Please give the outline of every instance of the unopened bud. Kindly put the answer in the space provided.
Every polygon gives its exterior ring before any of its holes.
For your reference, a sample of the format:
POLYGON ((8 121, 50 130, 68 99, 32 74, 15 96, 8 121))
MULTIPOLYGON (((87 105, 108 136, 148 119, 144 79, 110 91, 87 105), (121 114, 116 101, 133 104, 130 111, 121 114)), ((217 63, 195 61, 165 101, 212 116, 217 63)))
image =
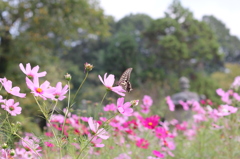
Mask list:
POLYGON ((91 71, 92 70, 94 66, 93 65, 86 62, 84 65, 86 71, 91 71))
POLYGON ((16 122, 17 126, 21 126, 22 125, 21 122, 18 121, 16 122))
POLYGON ((72 80, 71 79, 71 75, 67 73, 68 74, 64 75, 65 79, 68 81, 72 80))
POLYGON ((13 156, 15 155, 15 150, 13 149, 10 151, 10 155, 13 156))
POLYGON ((130 102, 132 106, 137 106, 139 102, 139 100, 133 100, 130 102))
POLYGON ((4 149, 8 148, 8 145, 5 143, 3 143, 2 148, 4 149))

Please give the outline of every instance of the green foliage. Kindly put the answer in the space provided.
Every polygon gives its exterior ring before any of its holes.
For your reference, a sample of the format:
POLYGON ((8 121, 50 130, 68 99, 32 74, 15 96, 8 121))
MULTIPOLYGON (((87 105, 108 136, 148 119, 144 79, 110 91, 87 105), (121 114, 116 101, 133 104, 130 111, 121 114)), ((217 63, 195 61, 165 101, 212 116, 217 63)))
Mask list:
POLYGON ((218 51, 218 44, 211 29, 203 22, 194 19, 193 14, 189 10, 182 7, 179 1, 175 1, 170 6, 166 13, 166 16, 167 17, 155 20, 151 23, 149 28, 145 31, 144 36, 147 40, 146 40, 148 45, 147 48, 150 52, 149 53, 150 60, 153 65, 149 67, 155 67, 163 69, 168 75, 170 72, 174 72, 181 76, 186 71, 190 73, 202 71, 206 71, 211 72, 218 69, 222 64, 222 58, 218 51))
POLYGON ((229 89, 229 87, 233 82, 235 78, 236 77, 240 75, 239 64, 226 63, 225 65, 225 69, 226 68, 224 72, 222 71, 214 72, 211 76, 211 77, 213 80, 218 82, 219 86, 219 88, 223 88, 225 90, 229 89))
POLYGON ((219 104, 221 102, 218 95, 217 95, 215 90, 218 90, 216 89, 221 88, 220 85, 217 80, 214 79, 208 76, 204 76, 203 74, 198 74, 191 80, 191 90, 198 93, 200 95, 204 95, 207 99, 211 99, 214 103, 219 104))
POLYGON ((237 37, 230 34, 230 30, 226 27, 224 23, 215 17, 213 16, 204 16, 202 19, 203 21, 207 23, 207 24, 212 30, 214 32, 221 47, 221 50, 223 54, 224 52, 224 57, 226 62, 237 62, 239 61, 240 45, 240 41, 237 37))

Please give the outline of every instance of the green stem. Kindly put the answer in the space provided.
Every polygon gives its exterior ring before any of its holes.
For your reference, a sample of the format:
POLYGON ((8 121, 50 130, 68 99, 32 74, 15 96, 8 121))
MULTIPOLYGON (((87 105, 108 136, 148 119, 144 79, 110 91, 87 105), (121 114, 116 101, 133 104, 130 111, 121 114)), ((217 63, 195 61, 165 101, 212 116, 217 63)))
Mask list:
POLYGON ((58 100, 57 100, 55 105, 53 109, 50 117, 49 118, 50 120, 54 112, 58 102, 58 100))
POLYGON ((72 103, 75 99, 81 88, 83 84, 87 78, 88 74, 88 70, 87 72, 84 79, 80 85, 72 100, 71 103, 72 105, 72 103))
POLYGON ((83 84, 86 80, 88 75, 88 70, 87 72, 84 79, 81 83, 78 89, 73 98, 71 102, 70 101, 70 83, 68 82, 69 89, 69 93, 68 104, 67 109, 65 114, 64 119, 62 130, 62 135, 63 133, 64 127, 66 122, 66 118, 69 112, 69 110, 70 106, 74 103, 73 102, 75 99, 81 88, 83 84))
POLYGON ((71 96, 70 89, 70 83, 68 80, 68 86, 69 90, 68 95, 68 103, 66 111, 64 114, 66 114, 64 116, 64 120, 62 128, 62 135, 63 133, 66 121, 66 118, 68 114, 70 106, 70 94, 71 96))
MULTIPOLYGON (((97 136, 100 132, 97 131, 98 133, 94 134, 93 137, 87 142, 87 144, 82 148, 78 156, 76 157, 79 158, 83 151, 86 148, 93 139, 94 137, 97 136)), ((103 101, 105 98, 108 92, 108 91, 104 95, 102 99, 100 105, 102 105, 103 101)), ((103 123, 102 125, 104 125, 104 123, 108 122, 112 118, 108 119, 106 122, 103 123)), ((101 127, 99 127, 99 130, 101 127)), ((115 115, 116 116, 116 115, 115 115)), ((113 118, 113 117, 112 117, 113 118)))
POLYGON ((100 105, 102 105, 103 101, 105 98, 108 92, 107 90, 103 97, 101 101, 100 105))
POLYGON ((44 112, 41 106, 35 96, 33 96, 37 104, 44 116, 47 121, 50 125, 50 127, 53 133, 55 139, 60 150, 60 159, 62 158, 61 149, 61 145, 54 130, 53 131, 53 127, 51 123, 46 114, 46 112, 44 112))

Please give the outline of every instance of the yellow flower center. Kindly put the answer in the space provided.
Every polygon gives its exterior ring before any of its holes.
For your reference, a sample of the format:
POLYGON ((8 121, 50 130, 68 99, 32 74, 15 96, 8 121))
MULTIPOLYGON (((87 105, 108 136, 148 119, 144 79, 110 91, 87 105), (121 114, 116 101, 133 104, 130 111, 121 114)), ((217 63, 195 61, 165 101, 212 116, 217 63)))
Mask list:
POLYGON ((37 88, 36 91, 36 92, 41 93, 42 93, 43 90, 41 88, 37 88))
POLYGON ((148 125, 153 125, 153 123, 151 122, 149 122, 148 125))

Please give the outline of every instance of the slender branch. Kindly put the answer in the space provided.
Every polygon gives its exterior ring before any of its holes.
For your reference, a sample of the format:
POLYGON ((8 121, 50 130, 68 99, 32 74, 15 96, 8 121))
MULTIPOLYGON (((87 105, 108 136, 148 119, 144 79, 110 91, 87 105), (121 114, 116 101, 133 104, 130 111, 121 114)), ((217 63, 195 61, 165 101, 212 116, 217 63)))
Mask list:
POLYGON ((80 85, 72 100, 71 103, 74 101, 82 86, 86 79, 87 79, 88 75, 88 70, 87 72, 84 79, 80 85))

